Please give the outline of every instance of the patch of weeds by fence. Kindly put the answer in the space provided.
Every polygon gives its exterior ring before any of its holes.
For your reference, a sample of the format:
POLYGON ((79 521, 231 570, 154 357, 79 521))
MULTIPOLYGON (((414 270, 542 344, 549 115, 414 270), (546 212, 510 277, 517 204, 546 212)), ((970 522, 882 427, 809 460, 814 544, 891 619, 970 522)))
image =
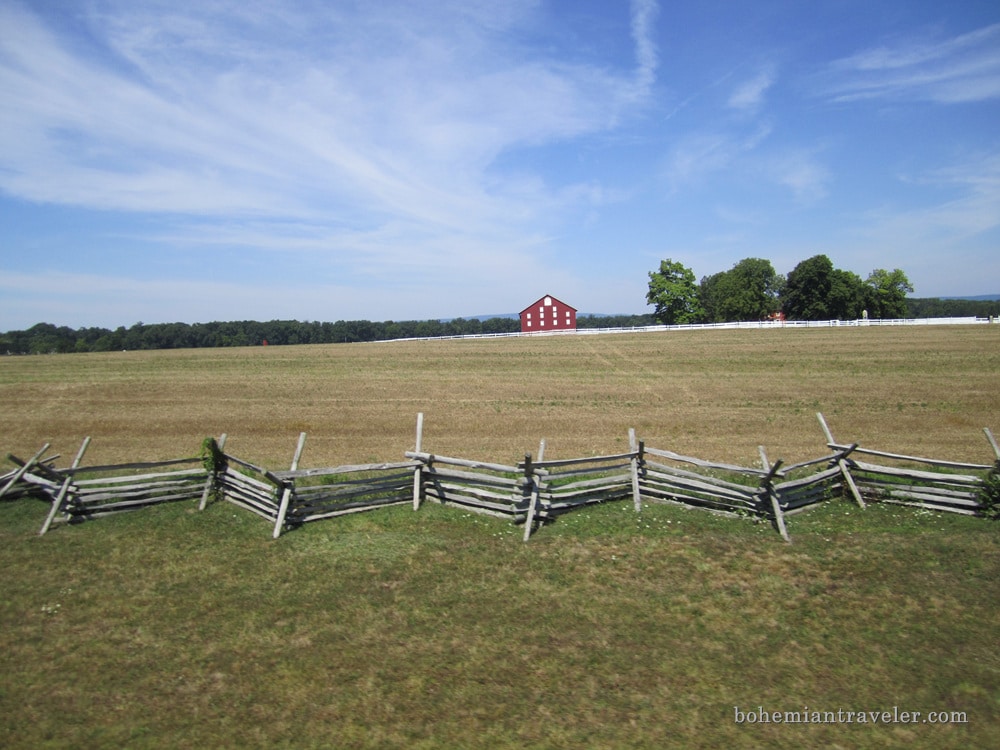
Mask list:
POLYGON ((1000 519, 1000 462, 999 460, 985 477, 977 496, 983 517, 996 521, 1000 519))
POLYGON ((208 437, 202 442, 200 456, 206 472, 217 474, 222 471, 228 466, 228 462, 224 453, 217 440, 213 437, 208 437))

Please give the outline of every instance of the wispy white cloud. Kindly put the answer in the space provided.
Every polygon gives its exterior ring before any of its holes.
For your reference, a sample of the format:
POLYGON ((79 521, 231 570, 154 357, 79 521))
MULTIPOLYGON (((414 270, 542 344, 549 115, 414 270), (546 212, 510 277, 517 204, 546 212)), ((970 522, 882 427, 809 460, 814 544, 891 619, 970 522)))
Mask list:
POLYGON ((901 267, 912 277, 925 280, 924 290, 917 284, 916 297, 928 293, 927 284, 933 284, 937 294, 966 294, 991 293, 1000 274, 1000 254, 995 252, 1000 235, 1000 153, 990 152, 912 177, 903 178, 909 185, 925 188, 927 195, 921 207, 891 203, 867 211, 852 223, 853 250, 861 256, 879 258, 879 265, 901 267))
POLYGON ((110 319, 126 325, 142 320, 146 322, 174 322, 163 318, 163 311, 177 308, 179 302, 192 311, 193 317, 188 321, 217 319, 215 312, 220 301, 230 310, 244 310, 252 303, 269 318, 292 317, 282 315, 280 307, 268 304, 270 300, 281 301, 274 287, 239 284, 224 281, 184 280, 144 280, 111 275, 65 272, 19 272, 5 269, 0 278, 0 329, 9 330, 8 321, 52 321, 73 320, 73 327, 90 326, 107 326, 110 319))
POLYGON ((826 197, 832 174, 816 150, 768 145, 763 145, 772 131, 768 125, 762 124, 754 130, 747 133, 720 132, 691 135, 683 139, 673 150, 667 160, 665 170, 666 178, 675 192, 686 186, 702 185, 722 174, 726 174, 728 185, 734 173, 739 173, 744 180, 752 180, 759 184, 777 186, 790 192, 795 201, 802 203, 813 203, 826 197))
POLYGON ((738 86, 731 95, 728 101, 729 107, 739 110, 755 111, 762 106, 766 93, 774 83, 775 75, 770 68, 759 72, 738 86))
POLYGON ((653 27, 659 8, 655 0, 632 0, 631 11, 631 26, 632 36, 634 41, 637 67, 636 76, 636 88, 641 94, 645 93, 655 80, 659 57, 657 48, 652 36, 653 27))
POLYGON ((970 32, 946 38, 902 39, 893 43, 867 49, 832 63, 819 80, 819 93, 835 100, 844 101, 881 98, 922 100, 943 103, 977 102, 1000 97, 1000 24, 993 24, 970 32))
POLYGON ((964 240, 1000 229, 1000 153, 994 152, 979 155, 945 167, 929 171, 919 176, 906 178, 907 182, 947 195, 947 199, 915 209, 882 209, 873 213, 874 225, 884 231, 904 233, 913 239, 920 237, 933 237, 952 242, 964 240))
POLYGON ((796 199, 802 202, 813 202, 826 196, 829 182, 832 176, 830 170, 812 151, 792 149, 771 158, 767 161, 766 169, 777 183, 791 190, 796 199))
MULTIPOLYGON (((648 0, 635 1, 631 18, 638 70, 613 73, 606 64, 564 63, 519 36, 533 21, 534 2, 489 3, 447 2, 419 8, 408 3, 364 5, 364 10, 341 4, 217 2, 179 6, 175 3, 124 3, 106 0, 88 6, 86 45, 24 7, 9 3, 0 9, 0 27, 17 31, 0 37, 0 89, 3 93, 0 190, 23 199, 111 210, 304 221, 332 232, 343 226, 372 231, 390 221, 406 221, 434 231, 492 232, 515 217, 535 214, 521 193, 522 181, 488 169, 505 151, 596 133, 611 127, 652 81, 657 63, 649 27, 657 6, 648 0)), ((550 207, 565 199, 565 191, 540 202, 550 207)))
POLYGON ((702 132, 689 134, 680 139, 672 148, 665 161, 665 176, 674 191, 683 185, 700 182, 712 175, 731 168, 757 149, 771 133, 771 125, 761 122, 748 130, 730 129, 719 129, 713 132, 702 132))
MULTIPOLYGON (((407 233, 405 247, 396 241, 398 229, 389 227, 367 236, 334 238, 341 243, 333 251, 347 247, 359 258, 348 274, 343 266, 316 263, 315 256, 332 251, 309 238, 297 237, 298 245, 275 235, 271 226, 258 233, 250 226, 241 233, 235 226, 228 232, 214 231, 212 239, 225 248, 229 241, 274 245, 271 257, 246 256, 248 244, 233 258, 232 268, 211 274, 218 264, 202 260, 203 271, 193 277, 180 271, 176 260, 162 264, 166 274, 157 278, 138 277, 130 273, 16 269, 0 260, 0 331, 22 329, 40 321, 82 326, 114 326, 138 321, 157 322, 256 319, 336 320, 366 318, 374 320, 428 318, 510 312, 510 289, 524 288, 525 279, 544 279, 568 290, 580 287, 570 270, 546 269, 545 253, 531 246, 531 238, 520 238, 521 246, 513 248, 498 243, 488 247, 474 238, 464 244, 457 236, 447 245, 438 237, 416 237, 407 233), (489 284, 469 283, 480 276, 490 279, 489 284)), ((174 255, 181 256, 186 241, 195 237, 177 237, 170 243, 174 255)))

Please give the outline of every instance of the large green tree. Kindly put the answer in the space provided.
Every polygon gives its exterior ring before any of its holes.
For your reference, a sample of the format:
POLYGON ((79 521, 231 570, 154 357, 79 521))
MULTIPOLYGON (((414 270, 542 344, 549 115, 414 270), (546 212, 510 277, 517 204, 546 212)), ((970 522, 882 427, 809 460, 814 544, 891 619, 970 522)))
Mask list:
POLYGON ((732 269, 703 279, 701 283, 701 300, 709 322, 722 322, 762 320, 778 310, 778 296, 784 285, 784 277, 776 273, 768 260, 757 258, 747 258, 734 265, 732 269))
POLYGON ((647 299, 647 304, 654 305, 654 316, 660 322, 668 325, 693 323, 701 320, 704 314, 699 301, 699 295, 693 271, 680 263, 669 259, 661 260, 658 271, 650 272, 647 299))
POLYGON ((699 287, 699 298, 704 314, 704 320, 709 323, 720 322, 721 319, 718 314, 720 284, 726 272, 718 272, 710 276, 703 277, 700 282, 699 287))
POLYGON ((781 297, 782 310, 788 319, 799 320, 820 320, 829 319, 828 300, 834 268, 832 263, 826 255, 817 255, 799 263, 788 275, 781 297))
POLYGON ((866 298, 865 285, 861 278, 852 272, 836 269, 826 255, 816 255, 800 263, 789 274, 781 296, 782 310, 789 319, 802 320, 856 319, 860 317, 866 298))
POLYGON ((890 319, 906 318, 908 310, 906 298, 907 293, 912 293, 914 288, 902 270, 896 269, 889 271, 882 269, 875 269, 869 276, 866 283, 869 288, 867 303, 869 316, 875 318, 890 319))
POLYGON ((861 277, 850 271, 834 269, 831 275, 831 283, 828 301, 828 307, 831 319, 846 320, 855 320, 862 317, 862 313, 865 308, 866 290, 865 284, 861 277))

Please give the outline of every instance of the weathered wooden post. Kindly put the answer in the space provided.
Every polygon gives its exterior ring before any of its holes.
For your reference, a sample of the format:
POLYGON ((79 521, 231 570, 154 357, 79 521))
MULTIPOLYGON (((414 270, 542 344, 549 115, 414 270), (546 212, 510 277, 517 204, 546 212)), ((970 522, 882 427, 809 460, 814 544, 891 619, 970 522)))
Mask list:
MULTIPOLYGON (((34 465, 50 447, 50 443, 45 443, 39 451, 30 459, 22 465, 19 468, 13 475, 9 482, 2 488, 0 488, 0 498, 20 480, 23 475, 28 472, 32 465, 34 465)), ((10 453, 7 458, 11 458, 10 453)))
MULTIPOLYGON (((532 486, 526 520, 523 541, 527 542, 530 537, 536 513, 540 490, 538 479, 533 467, 531 453, 525 453, 525 483, 530 481, 532 486)), ((537 458, 539 462, 544 460, 545 440, 541 439, 537 458)))
MULTIPOLYGON (((273 538, 276 539, 280 536, 284 525, 289 503, 293 492, 293 487, 294 479, 286 483, 283 492, 273 533, 273 538)), ((291 471, 295 471, 298 467, 299 461, 304 448, 306 433, 302 432, 300 434, 297 446, 290 469, 291 471)))
MULTIPOLYGON (((846 457, 858 447, 857 442, 846 448, 835 460, 856 502, 863 509, 867 507, 860 492, 857 487, 846 461, 846 457)), ((834 439, 822 413, 817 412, 817 417, 827 439, 828 447, 836 450, 838 446, 834 439)))
POLYGON ((641 466, 643 461, 644 445, 640 440, 637 444, 635 429, 630 427, 629 432, 629 439, 630 451, 633 455, 630 459, 631 470, 632 490, 635 512, 641 512, 641 496, 639 476, 641 466))
MULTIPOLYGON (((48 515, 39 532, 40 536, 45 534, 49 529, 62 505, 71 484, 73 477, 73 471, 67 473, 56 497, 53 501, 48 515)), ((83 441, 79 450, 74 460, 71 465, 71 469, 77 469, 90 442, 91 438, 88 435, 83 441)))
POLYGON ((768 469, 768 473, 760 482, 761 491, 766 492, 769 499, 779 533, 786 542, 791 543, 785 524, 779 498, 773 487, 773 479, 778 473, 783 462, 780 458, 775 464, 770 465, 763 446, 759 446, 759 452, 764 469, 768 469))
MULTIPOLYGON (((413 492, 413 510, 415 511, 419 509, 422 497, 422 463, 414 467, 413 492)), ((420 453, 422 450, 422 439, 423 419, 424 415, 421 411, 417 416, 415 453, 420 453)))
POLYGON ((986 436, 991 445, 994 452, 996 461, 1000 462, 1000 446, 997 442, 989 428, 983 428, 986 436))

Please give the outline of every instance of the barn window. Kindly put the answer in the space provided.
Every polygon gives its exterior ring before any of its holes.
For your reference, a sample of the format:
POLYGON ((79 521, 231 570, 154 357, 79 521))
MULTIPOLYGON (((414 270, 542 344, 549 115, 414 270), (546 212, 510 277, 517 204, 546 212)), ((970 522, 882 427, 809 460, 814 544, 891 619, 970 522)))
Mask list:
POLYGON ((551 297, 545 297, 544 300, 544 305, 547 306, 551 306, 552 304, 551 297))

